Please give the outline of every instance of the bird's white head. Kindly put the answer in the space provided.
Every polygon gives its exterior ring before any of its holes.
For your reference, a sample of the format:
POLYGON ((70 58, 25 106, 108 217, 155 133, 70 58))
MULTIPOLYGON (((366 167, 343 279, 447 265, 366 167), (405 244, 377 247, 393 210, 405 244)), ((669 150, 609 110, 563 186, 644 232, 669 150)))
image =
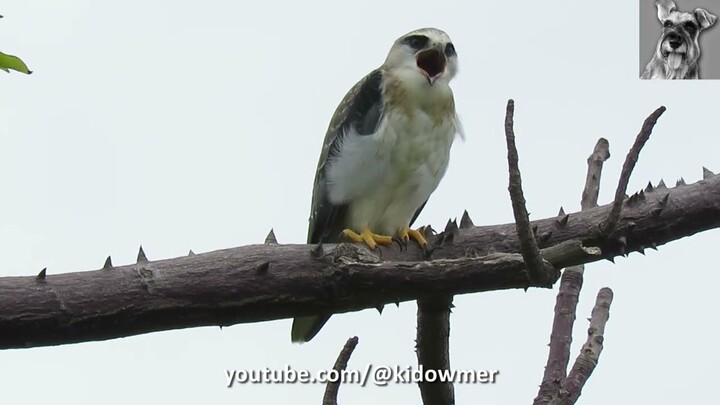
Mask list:
POLYGON ((447 85, 457 72, 457 55, 454 46, 449 37, 444 31, 434 28, 423 28, 408 33, 397 39, 390 50, 383 66, 387 69, 407 80, 424 82, 427 86, 447 85))

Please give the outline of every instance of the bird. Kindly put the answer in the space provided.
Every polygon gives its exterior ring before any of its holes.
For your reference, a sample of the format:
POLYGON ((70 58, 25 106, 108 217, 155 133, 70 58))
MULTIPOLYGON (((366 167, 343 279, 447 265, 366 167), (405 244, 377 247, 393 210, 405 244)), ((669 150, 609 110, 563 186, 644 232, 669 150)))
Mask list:
MULTIPOLYGON (((394 41, 383 64, 369 73, 352 87, 338 106, 329 124, 320 155, 314 183, 307 240, 308 244, 335 243, 347 241, 364 243, 371 249, 398 241, 405 243, 412 239, 424 248, 427 243, 421 229, 410 228, 439 184, 448 167, 451 146, 458 135, 464 137, 455 106, 454 96, 449 84, 458 71, 458 63, 456 49, 449 36, 438 28, 421 28, 408 33, 394 41)), ((329 313, 294 318, 290 341, 297 343, 310 342, 330 317, 329 313)))

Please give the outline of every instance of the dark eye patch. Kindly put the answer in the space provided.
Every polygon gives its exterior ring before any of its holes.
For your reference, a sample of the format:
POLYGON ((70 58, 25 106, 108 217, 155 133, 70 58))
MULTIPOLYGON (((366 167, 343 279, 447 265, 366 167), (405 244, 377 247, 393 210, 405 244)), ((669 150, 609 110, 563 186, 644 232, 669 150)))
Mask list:
POLYGON ((669 28, 673 26, 673 24, 670 20, 666 20, 663 24, 663 25, 665 28, 669 28))
POLYGON ((688 21, 683 24, 683 26, 688 33, 690 34, 694 34, 697 29, 696 25, 693 23, 688 21))
POLYGON ((404 43, 414 49, 417 50, 423 49, 429 42, 429 37, 422 35, 410 35, 404 39, 403 43, 404 43))
POLYGON ((450 57, 456 55, 456 51, 454 45, 451 43, 447 43, 449 44, 446 44, 444 52, 447 57, 450 57))

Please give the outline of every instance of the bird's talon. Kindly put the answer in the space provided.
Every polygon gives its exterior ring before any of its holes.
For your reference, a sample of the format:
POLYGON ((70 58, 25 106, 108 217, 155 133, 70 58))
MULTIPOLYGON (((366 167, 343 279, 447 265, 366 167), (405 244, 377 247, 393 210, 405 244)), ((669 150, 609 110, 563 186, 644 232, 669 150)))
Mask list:
POLYGON ((427 241, 423 235, 424 227, 421 227, 416 230, 412 229, 413 228, 406 227, 399 232, 400 237, 404 240, 409 241, 410 239, 414 240, 422 247, 427 245, 427 241))
POLYGON ((376 249, 378 244, 384 245, 388 245, 393 243, 392 237, 385 235, 376 234, 371 232, 369 228, 365 228, 359 234, 350 229, 346 229, 341 232, 343 236, 351 241, 356 242, 361 242, 366 244, 372 250, 376 249))
POLYGON ((399 237, 393 237, 393 241, 397 243, 399 247, 401 252, 405 249, 406 251, 407 247, 407 241, 399 237))

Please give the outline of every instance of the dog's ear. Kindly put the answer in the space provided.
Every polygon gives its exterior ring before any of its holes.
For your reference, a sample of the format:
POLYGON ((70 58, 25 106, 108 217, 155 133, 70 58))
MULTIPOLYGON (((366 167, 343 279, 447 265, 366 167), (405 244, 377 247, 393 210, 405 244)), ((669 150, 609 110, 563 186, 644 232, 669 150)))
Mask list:
POLYGON ((694 15, 697 20, 699 25, 701 29, 705 29, 713 25, 717 18, 717 17, 711 14, 705 10, 697 7, 694 11, 694 15))
POLYGON ((658 18, 662 23, 666 20, 673 11, 677 11, 677 8, 675 4, 672 0, 656 0, 655 4, 656 4, 658 12, 658 18))

